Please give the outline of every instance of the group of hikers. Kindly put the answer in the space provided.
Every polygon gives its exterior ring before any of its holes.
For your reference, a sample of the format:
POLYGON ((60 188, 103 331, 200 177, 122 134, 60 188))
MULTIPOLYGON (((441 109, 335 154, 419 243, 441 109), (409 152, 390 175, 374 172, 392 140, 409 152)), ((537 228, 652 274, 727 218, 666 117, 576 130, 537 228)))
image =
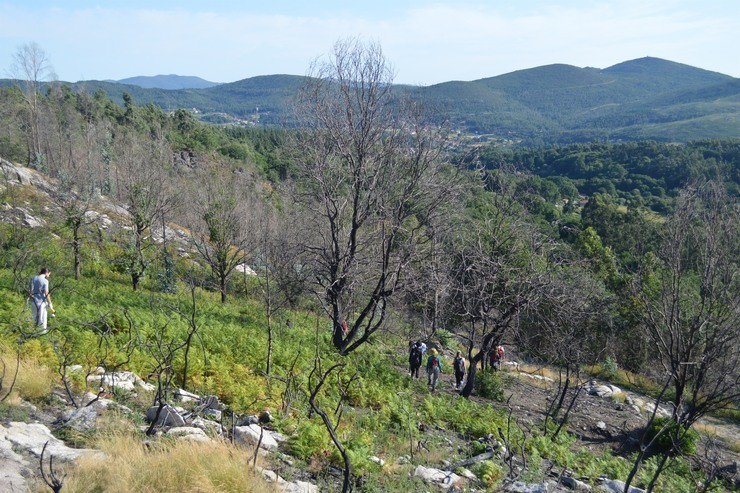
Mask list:
MULTIPOLYGON (((432 348, 429 352, 426 362, 426 368, 428 379, 428 385, 433 393, 435 392, 440 374, 443 370, 441 357, 439 353, 436 349, 432 348)), ((421 340, 411 344, 409 355, 409 372, 412 378, 419 378, 419 372, 424 358, 427 352, 427 345, 421 340)), ((455 379, 455 389, 459 391, 462 387, 466 371, 466 364, 465 359, 461 356, 461 351, 457 351, 453 363, 453 367, 455 379)), ((490 353, 490 366, 495 370, 499 370, 504 359, 505 353, 503 346, 499 345, 490 353)))

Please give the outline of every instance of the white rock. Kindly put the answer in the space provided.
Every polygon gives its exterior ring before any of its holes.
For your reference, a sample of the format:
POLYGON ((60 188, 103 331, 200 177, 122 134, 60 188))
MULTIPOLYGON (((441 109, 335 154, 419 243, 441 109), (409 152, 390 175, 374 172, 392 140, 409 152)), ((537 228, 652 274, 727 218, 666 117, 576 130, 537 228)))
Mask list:
POLYGON ((418 477, 427 482, 443 488, 449 488, 454 486, 460 482, 463 478, 452 472, 447 472, 419 465, 414 471, 414 477, 418 477))
POLYGON ((4 439, 0 439, 0 464, 3 464, 0 468, 0 491, 15 492, 27 492, 25 479, 23 473, 30 464, 25 459, 14 451, 11 442, 4 439))
POLYGON ((257 275, 255 271, 249 266, 246 264, 238 264, 234 269, 235 271, 248 275, 253 276, 257 275))
POLYGON ((211 436, 219 436, 223 434, 223 430, 222 426, 218 423, 213 421, 200 418, 196 418, 191 422, 192 426, 198 428, 202 430, 207 434, 211 436))
POLYGON ((548 489, 546 483, 538 484, 529 484, 517 481, 505 487, 503 491, 514 493, 547 493, 548 489))
POLYGON ((286 493, 318 493, 318 489, 317 486, 307 482, 301 481, 278 483, 279 488, 286 493))
POLYGON ((372 462, 373 462, 381 466, 381 467, 384 466, 385 462, 384 460, 376 456, 370 456, 368 459, 372 462))
POLYGON ((182 402, 200 402, 200 396, 189 392, 182 389, 178 389, 174 392, 174 396, 182 402))
POLYGON ((45 453, 45 457, 53 456, 55 460, 68 461, 75 460, 83 455, 94 454, 102 457, 102 452, 90 449, 73 449, 67 446, 60 440, 53 436, 47 426, 37 423, 10 422, 7 427, 0 426, 0 439, 4 439, 10 442, 16 447, 26 450, 36 456, 40 456, 46 442, 49 442, 45 453))
MULTIPOLYGON (((625 486, 624 482, 616 480, 607 480, 596 488, 598 489, 596 490, 611 493, 624 493, 625 486)), ((628 493, 645 493, 645 490, 631 486, 628 493)))
POLYGON ((246 444, 251 446, 255 446, 260 443, 260 448, 269 451, 277 450, 278 446, 278 442, 274 439, 268 430, 264 430, 257 425, 253 424, 248 426, 238 426, 234 428, 236 442, 246 444), (260 435, 262 432, 262 440, 260 441, 260 435))
POLYGON ((166 435, 175 437, 182 440, 188 440, 202 442, 208 442, 212 440, 206 435, 205 431, 199 428, 195 427, 177 427, 171 429, 167 431, 166 435))
POLYGON ((462 468, 459 472, 460 472, 460 476, 472 481, 476 481, 478 479, 476 475, 466 468, 462 468))

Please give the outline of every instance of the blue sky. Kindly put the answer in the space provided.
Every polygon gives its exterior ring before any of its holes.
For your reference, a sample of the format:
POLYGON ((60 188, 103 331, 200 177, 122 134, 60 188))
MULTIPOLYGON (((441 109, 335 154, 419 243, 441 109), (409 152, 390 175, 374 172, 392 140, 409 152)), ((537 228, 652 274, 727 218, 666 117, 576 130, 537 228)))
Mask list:
POLYGON ((620 62, 651 55, 740 78, 740 0, 497 0, 445 1, 399 0, 353 1, 289 0, 196 1, 192 0, 62 1, 29 0, 8 2, 0 0, 0 77, 12 76, 12 57, 21 45, 36 41, 46 53, 60 80, 119 79, 133 76, 165 74, 193 75, 217 82, 230 82, 259 75, 278 74, 305 75, 313 59, 328 53, 339 38, 356 37, 379 43, 396 72, 395 82, 426 85, 453 80, 473 80, 553 63, 604 68, 620 62))

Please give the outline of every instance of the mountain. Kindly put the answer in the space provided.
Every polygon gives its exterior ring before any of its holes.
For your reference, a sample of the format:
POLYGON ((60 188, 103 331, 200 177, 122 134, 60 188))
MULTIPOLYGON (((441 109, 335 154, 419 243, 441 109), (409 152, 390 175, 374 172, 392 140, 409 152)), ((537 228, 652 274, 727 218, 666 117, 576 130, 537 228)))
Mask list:
MULTIPOLYGON (((728 138, 740 136, 740 80, 727 75, 653 57, 647 57, 620 63, 605 69, 558 64, 546 65, 473 81, 452 81, 430 86, 397 85, 397 93, 424 101, 434 114, 450 123, 453 130, 478 139, 501 140, 516 145, 533 146, 602 140, 618 142, 649 139, 668 142, 680 142, 708 138, 728 138)), ((155 104, 170 112, 179 108, 195 109, 200 118, 213 122, 235 122, 268 125, 291 125, 291 99, 305 78, 293 75, 266 75, 208 87, 175 89, 146 88, 134 84, 137 78, 124 79, 128 84, 99 81, 84 81, 71 84, 72 90, 94 92, 100 88, 121 105, 123 92, 129 93, 138 104, 155 104)))
POLYGON ((112 82, 123 84, 135 85, 144 88, 154 88, 171 90, 184 89, 202 89, 216 86, 220 83, 211 82, 195 76, 183 76, 172 74, 168 75, 142 76, 131 77, 112 82))

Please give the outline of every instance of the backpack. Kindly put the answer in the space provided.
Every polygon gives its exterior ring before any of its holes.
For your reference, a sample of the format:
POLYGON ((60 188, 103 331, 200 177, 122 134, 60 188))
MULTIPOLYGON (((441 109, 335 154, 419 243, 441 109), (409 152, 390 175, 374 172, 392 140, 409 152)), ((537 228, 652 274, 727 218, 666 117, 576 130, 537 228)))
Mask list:
POLYGON ((435 356, 433 356, 432 359, 432 368, 439 367, 439 361, 437 357, 435 356))

